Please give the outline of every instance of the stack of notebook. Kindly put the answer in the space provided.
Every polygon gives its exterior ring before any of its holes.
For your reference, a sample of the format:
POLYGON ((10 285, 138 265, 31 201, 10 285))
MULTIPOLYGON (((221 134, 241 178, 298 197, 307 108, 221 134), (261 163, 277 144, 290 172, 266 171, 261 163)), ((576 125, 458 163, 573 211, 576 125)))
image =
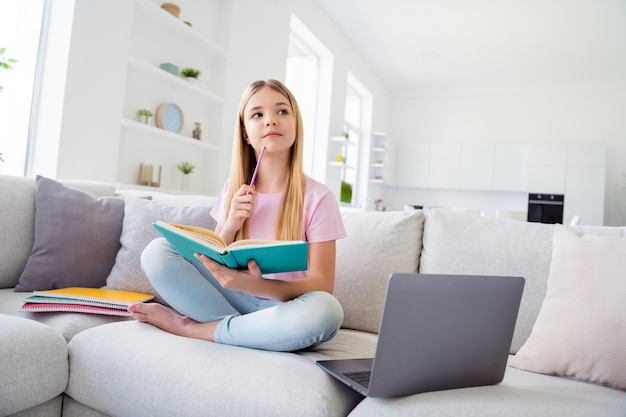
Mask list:
POLYGON ((39 291, 34 291, 32 295, 24 299, 24 303, 20 310, 26 312, 74 312, 120 316, 130 316, 126 308, 133 303, 147 301, 153 299, 154 295, 127 291, 93 288, 72 287, 59 289, 39 291))

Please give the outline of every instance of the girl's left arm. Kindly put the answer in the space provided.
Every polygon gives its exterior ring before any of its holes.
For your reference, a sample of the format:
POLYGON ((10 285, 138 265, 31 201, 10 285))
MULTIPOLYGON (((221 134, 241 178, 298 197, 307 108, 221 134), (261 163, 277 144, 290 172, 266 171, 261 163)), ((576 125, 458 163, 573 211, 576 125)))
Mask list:
POLYGON ((243 292, 260 297, 282 301, 287 301, 311 291, 325 291, 332 294, 334 288, 335 272, 336 241, 331 241, 312 243, 308 244, 309 256, 309 267, 307 277, 290 281, 271 280, 263 278, 258 267, 254 261, 250 262, 248 270, 234 270, 221 265, 207 257, 200 255, 198 258, 218 281, 225 288, 243 292))

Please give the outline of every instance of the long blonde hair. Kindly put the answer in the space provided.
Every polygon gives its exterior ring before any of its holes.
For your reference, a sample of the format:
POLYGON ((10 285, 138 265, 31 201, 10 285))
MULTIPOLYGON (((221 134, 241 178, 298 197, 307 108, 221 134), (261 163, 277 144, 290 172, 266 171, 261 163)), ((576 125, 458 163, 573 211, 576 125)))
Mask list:
MULTIPOLYGON (((276 221, 275 234, 274 238, 281 240, 303 240, 303 216, 305 185, 305 179, 302 162, 303 132, 301 112, 295 98, 289 89, 279 81, 270 79, 255 81, 244 91, 240 101, 237 120, 235 128, 235 142, 233 147, 228 194, 225 216, 226 218, 230 210, 230 204, 235 194, 242 184, 250 182, 256 163, 256 156, 253 148, 245 142, 244 125, 244 110, 250 98, 259 90, 264 87, 269 87, 280 93, 288 100, 296 120, 296 134, 295 141, 291 148, 290 161, 291 169, 288 173, 287 184, 276 221)), ((236 233, 235 241, 248 237, 248 219, 246 219, 241 229, 236 233)))

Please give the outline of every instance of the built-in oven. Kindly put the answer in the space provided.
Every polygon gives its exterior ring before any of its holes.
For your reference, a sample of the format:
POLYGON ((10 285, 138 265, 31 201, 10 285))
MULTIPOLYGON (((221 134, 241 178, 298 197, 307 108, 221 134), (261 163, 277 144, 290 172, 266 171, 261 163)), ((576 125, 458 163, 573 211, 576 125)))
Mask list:
POLYGON ((550 194, 530 193, 528 199, 528 203, 527 218, 528 222, 535 222, 553 224, 558 223, 563 224, 564 195, 556 194, 550 194))

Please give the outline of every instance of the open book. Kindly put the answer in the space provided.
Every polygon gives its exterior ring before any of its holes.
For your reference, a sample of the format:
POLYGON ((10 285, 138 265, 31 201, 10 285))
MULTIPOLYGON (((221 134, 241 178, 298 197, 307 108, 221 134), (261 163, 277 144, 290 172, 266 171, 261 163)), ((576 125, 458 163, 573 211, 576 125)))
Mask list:
POLYGON ((236 241, 228 245, 214 232, 206 228, 157 221, 153 225, 172 245, 182 256, 196 262, 195 253, 203 254, 225 266, 235 269, 242 269, 247 268, 248 262, 254 259, 263 274, 267 274, 305 270, 308 268, 308 242, 300 241, 263 240, 248 239, 236 241))

